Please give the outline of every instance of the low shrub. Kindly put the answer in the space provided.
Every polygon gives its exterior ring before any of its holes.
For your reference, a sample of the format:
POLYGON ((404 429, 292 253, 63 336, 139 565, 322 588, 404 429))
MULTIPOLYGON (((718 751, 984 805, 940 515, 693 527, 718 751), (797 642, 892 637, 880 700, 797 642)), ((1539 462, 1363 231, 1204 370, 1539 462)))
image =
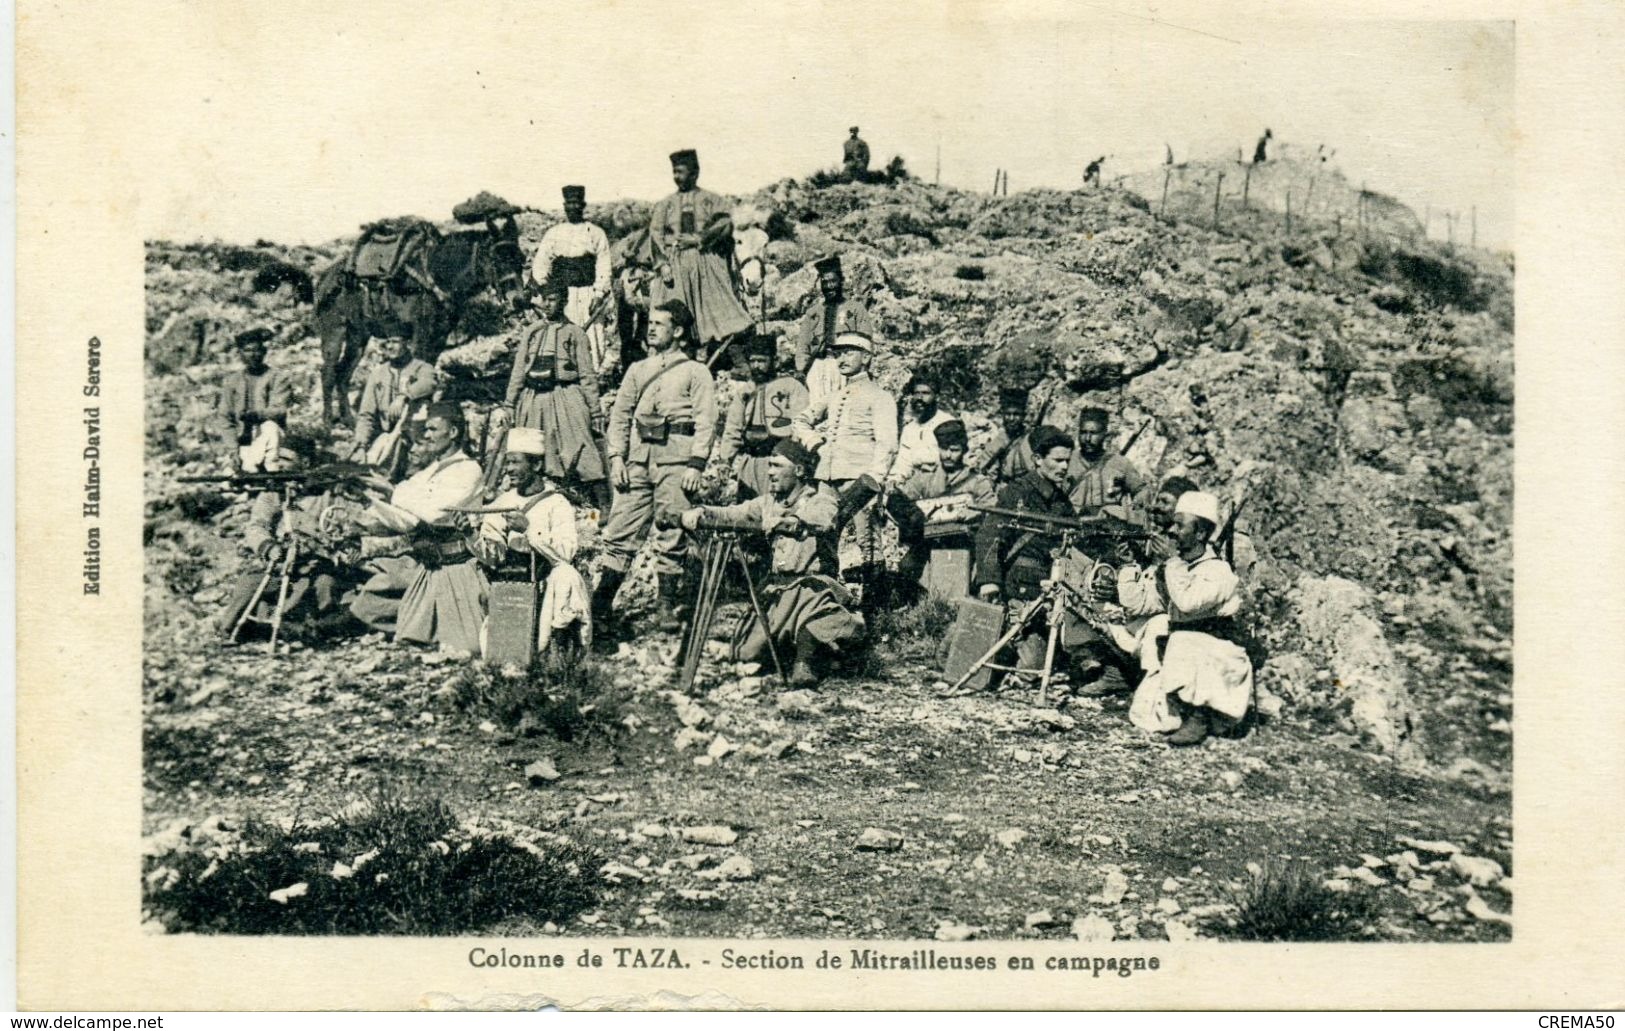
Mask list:
POLYGON ((1376 902, 1369 893, 1358 891, 1337 891, 1325 886, 1322 876, 1304 863, 1271 861, 1267 862, 1234 899, 1238 909, 1235 925, 1225 932, 1232 938, 1257 941, 1347 941, 1362 937, 1379 916, 1376 902))
POLYGON ((209 842, 184 842, 144 861, 144 909, 170 932, 235 934, 358 934, 443 935, 475 932, 509 918, 561 923, 598 902, 600 856, 572 843, 549 842, 545 847, 460 827, 447 803, 437 799, 417 799, 380 792, 354 813, 317 824, 282 826, 259 819, 249 819, 237 833, 219 835, 209 842))
POLYGON ((550 648, 522 672, 472 664, 460 673, 455 683, 458 707, 527 733, 547 733, 562 741, 581 743, 595 737, 613 739, 621 733, 631 692, 616 686, 604 669, 589 656, 580 652, 562 653, 550 648))

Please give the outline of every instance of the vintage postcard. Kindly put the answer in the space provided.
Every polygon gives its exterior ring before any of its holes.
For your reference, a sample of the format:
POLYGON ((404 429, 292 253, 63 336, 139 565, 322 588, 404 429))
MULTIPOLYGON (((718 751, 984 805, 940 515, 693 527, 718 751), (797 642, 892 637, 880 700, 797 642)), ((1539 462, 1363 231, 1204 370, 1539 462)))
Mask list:
POLYGON ((1498 1008, 1621 1005, 1621 862, 1617 525, 1616 311, 1619 11, 1585 4, 889 4, 425 3, 22 3, 18 11, 19 996, 24 1008, 1498 1008))

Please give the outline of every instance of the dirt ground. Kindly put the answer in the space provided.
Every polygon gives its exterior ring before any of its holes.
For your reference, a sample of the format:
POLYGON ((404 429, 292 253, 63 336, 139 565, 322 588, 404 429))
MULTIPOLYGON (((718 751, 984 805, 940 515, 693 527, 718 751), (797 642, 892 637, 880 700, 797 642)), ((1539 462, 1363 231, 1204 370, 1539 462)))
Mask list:
POLYGON ((179 616, 152 636, 148 674, 145 823, 148 832, 213 816, 319 819, 354 803, 381 784, 444 798, 474 826, 562 834, 607 856, 603 902, 562 929, 511 920, 493 932, 756 937, 981 938, 1072 937, 1077 919, 1103 917, 1119 939, 1226 936, 1250 865, 1297 860, 1350 891, 1374 893, 1381 919, 1366 933, 1385 940, 1504 940, 1509 925, 1468 915, 1463 906, 1477 897, 1499 914, 1510 911, 1510 876, 1497 887, 1469 888, 1448 861, 1450 849, 1494 860, 1510 873, 1510 797, 1506 786, 1399 766, 1321 728, 1274 720, 1239 740, 1211 740, 1197 749, 1174 750, 1128 725, 1125 698, 1040 703, 1031 693, 944 697, 925 642, 893 639, 880 645, 889 669, 881 679, 827 680, 817 692, 782 693, 776 681, 708 662, 693 700, 670 691, 674 639, 647 638, 600 662, 626 698, 615 711, 617 731, 567 743, 544 731, 507 729, 455 701, 467 662, 367 637, 317 651, 296 645, 286 654, 202 644, 199 624, 179 616), (684 829, 723 826, 737 837, 727 846, 687 842, 684 829), (549 758, 558 779, 527 778, 526 766, 549 758), (881 833, 879 851, 859 847, 869 828, 881 833))

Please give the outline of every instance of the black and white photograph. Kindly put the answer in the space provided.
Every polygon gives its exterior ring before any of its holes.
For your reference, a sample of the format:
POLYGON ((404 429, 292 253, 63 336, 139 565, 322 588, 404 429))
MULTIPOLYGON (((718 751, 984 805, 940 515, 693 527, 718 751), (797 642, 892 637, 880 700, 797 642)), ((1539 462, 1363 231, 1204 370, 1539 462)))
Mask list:
MULTIPOLYGON (((1516 19, 1226 15, 1216 8, 787 5, 781 9, 409 4, 391 16, 341 5, 157 7, 142 17, 143 53, 186 56, 142 75, 140 139, 114 215, 139 236, 117 253, 142 320, 138 339, 96 323, 61 341, 73 604, 138 613, 138 683, 100 688, 128 714, 140 779, 118 788, 141 832, 116 890, 149 943, 459 940, 444 966, 498 980, 588 958, 698 990, 727 971, 793 980, 832 955, 854 976, 969 973, 1022 954, 1035 991, 1097 979, 1177 999, 1170 955, 1243 943, 1322 949, 1449 944, 1494 952, 1522 936, 1523 824, 1514 820, 1514 595, 1515 326, 1519 331, 1516 19)), ((983 1005, 1023 1005, 1005 983, 983 1005)))

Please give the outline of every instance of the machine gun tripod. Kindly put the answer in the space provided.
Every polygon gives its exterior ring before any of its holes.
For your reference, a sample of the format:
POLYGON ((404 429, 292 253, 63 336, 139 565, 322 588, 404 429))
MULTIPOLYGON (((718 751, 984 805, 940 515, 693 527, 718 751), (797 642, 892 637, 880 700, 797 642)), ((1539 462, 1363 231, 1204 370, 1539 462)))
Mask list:
MULTIPOLYGON (((685 694, 690 692, 715 619, 719 595, 730 563, 736 563, 743 577, 752 609, 752 618, 760 621, 766 634, 768 651, 781 682, 788 686, 787 676, 776 647, 761 596, 747 558, 741 549, 738 531, 701 528, 688 532, 699 540, 701 555, 701 571, 696 587, 688 625, 679 650, 678 690, 685 694)), ((750 623, 746 622, 732 635, 735 642, 750 623)))
POLYGON ((1090 592, 1100 576, 1115 577, 1115 568, 1104 562, 1091 559, 1081 587, 1068 581, 1065 568, 1081 542, 1116 541, 1146 537, 1147 532, 1108 515, 1090 519, 1066 518, 1028 511, 987 506, 971 506, 1022 532, 1006 560, 1038 540, 1054 540, 1050 571, 1037 596, 1024 604, 1004 633, 948 688, 948 693, 957 693, 981 670, 1039 674, 1038 704, 1047 704, 1049 687, 1055 675, 1055 657, 1062 628, 1069 612, 1091 626, 1098 622, 1090 592), (1047 619, 1048 630, 1043 667, 1034 669, 999 664, 994 660, 1040 617, 1047 619))

